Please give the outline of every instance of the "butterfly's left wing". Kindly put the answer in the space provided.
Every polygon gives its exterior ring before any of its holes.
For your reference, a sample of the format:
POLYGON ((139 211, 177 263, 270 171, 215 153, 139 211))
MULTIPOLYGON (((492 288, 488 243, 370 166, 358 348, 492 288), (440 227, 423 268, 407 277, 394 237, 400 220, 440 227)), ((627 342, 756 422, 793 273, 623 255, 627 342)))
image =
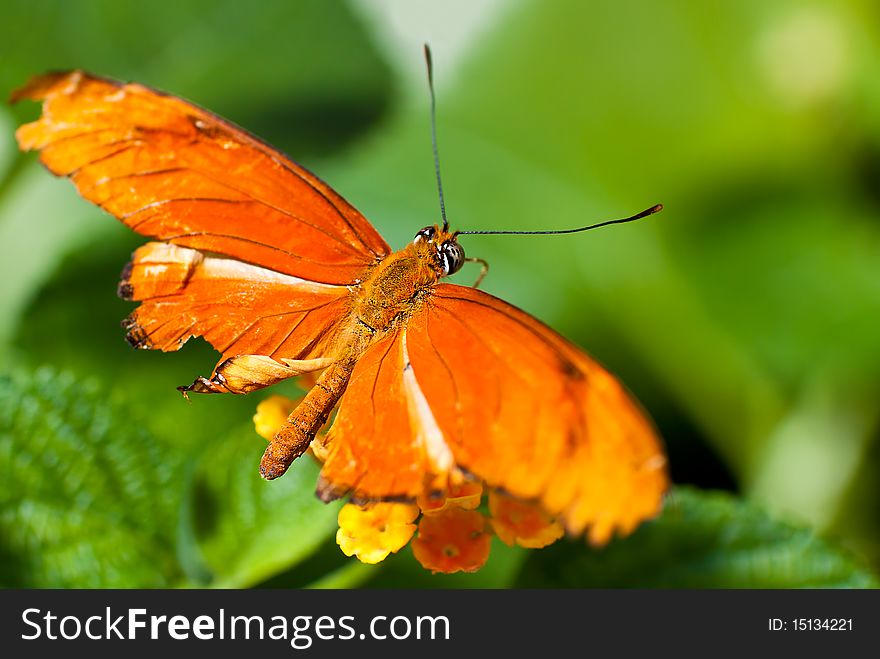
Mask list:
POLYGON ((40 150, 40 160, 53 174, 71 179, 83 197, 101 207, 138 233, 179 246, 217 254, 318 283, 347 286, 360 277, 364 269, 391 252, 389 246, 365 218, 324 182, 294 161, 241 128, 185 100, 138 84, 108 80, 79 70, 39 76, 12 94, 13 102, 23 99, 42 101, 44 110, 38 120, 21 126, 15 134, 23 150, 40 150))
POLYGON ((360 499, 412 497, 463 471, 519 498, 539 501, 548 512, 561 518, 571 533, 586 532, 593 543, 605 543, 615 531, 626 533, 659 510, 668 482, 661 442, 646 415, 617 379, 570 342, 526 313, 480 290, 442 283, 401 329, 370 349, 355 370, 330 435, 329 456, 321 473, 326 491, 350 490, 360 499))
POLYGON ((351 305, 348 288, 391 249, 365 218, 321 180, 278 151, 233 124, 182 99, 140 85, 108 80, 78 70, 39 76, 13 94, 13 101, 25 98, 44 102, 40 118, 17 129, 21 149, 40 151, 40 159, 52 173, 70 179, 83 197, 101 207, 138 233, 157 239, 137 249, 118 289, 122 297, 142 303, 125 322, 128 340, 137 347, 176 350, 192 336, 203 336, 223 355, 211 379, 197 379, 192 390, 245 392, 297 374, 324 368, 332 357, 332 338, 351 305))
POLYGON ((129 343, 134 347, 170 351, 178 350, 191 336, 201 336, 222 354, 211 378, 198 378, 188 390, 206 393, 246 393, 288 378, 324 368, 332 361, 335 334, 350 307, 350 294, 346 287, 320 284, 233 259, 161 242, 150 242, 137 249, 130 264, 126 268, 118 289, 123 299, 141 301, 140 306, 123 321, 129 343))

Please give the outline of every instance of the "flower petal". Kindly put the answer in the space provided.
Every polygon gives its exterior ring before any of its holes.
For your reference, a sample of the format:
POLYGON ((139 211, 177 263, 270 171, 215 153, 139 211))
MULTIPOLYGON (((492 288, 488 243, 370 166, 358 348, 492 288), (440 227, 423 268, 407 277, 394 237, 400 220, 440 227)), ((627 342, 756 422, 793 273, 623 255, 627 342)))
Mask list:
POLYGON ((256 432, 261 436, 270 441, 299 402, 300 401, 277 395, 273 395, 258 403, 253 420, 256 432))
POLYGON ((364 563, 374 564, 383 560, 391 553, 396 552, 408 543, 417 528, 414 522, 419 513, 418 507, 410 504, 390 503, 375 503, 362 506, 347 504, 340 509, 338 517, 339 528, 336 538, 337 543, 346 555, 355 556, 364 563))
POLYGON ((468 511, 453 506, 439 513, 423 516, 420 522, 418 535, 412 542, 413 553, 422 566, 436 573, 473 572, 482 567, 488 558, 492 538, 486 531, 486 521, 484 516, 476 511, 468 511))
POLYGON ((457 485, 452 485, 444 495, 438 496, 420 495, 417 502, 423 513, 428 514, 435 514, 443 511, 452 506, 466 510, 476 509, 480 504, 483 488, 481 482, 474 480, 469 480, 457 485))
POLYGON ((489 496, 490 522, 495 532, 502 541, 511 546, 516 544, 528 548, 540 548, 551 544, 563 536, 563 526, 543 510, 539 505, 525 502, 490 490, 489 496))

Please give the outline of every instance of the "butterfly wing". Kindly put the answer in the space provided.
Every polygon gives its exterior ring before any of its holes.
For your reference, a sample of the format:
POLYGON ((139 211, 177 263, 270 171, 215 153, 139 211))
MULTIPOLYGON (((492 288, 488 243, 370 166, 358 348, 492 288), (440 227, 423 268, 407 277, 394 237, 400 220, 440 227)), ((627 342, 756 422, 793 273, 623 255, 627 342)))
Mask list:
POLYGON ((321 476, 338 489, 351 489, 363 499, 416 495, 425 483, 436 482, 448 462, 498 488, 522 499, 539 500, 547 511, 562 518, 570 533, 586 532, 593 543, 605 543, 615 531, 626 533, 659 510, 668 482, 661 442, 646 415, 616 379, 574 345, 526 313, 479 290, 440 283, 424 307, 412 315, 401 332, 385 342, 386 357, 365 363, 359 381, 352 380, 331 433, 330 453, 321 476), (395 416, 379 425, 355 424, 354 415, 362 419, 370 406, 378 410, 390 404, 386 414, 395 416), (404 473, 415 464, 419 474, 404 473))
POLYGON ((354 500, 375 500, 412 499, 424 491, 444 490, 449 479, 456 477, 454 459, 414 376, 407 352, 407 329, 399 328, 370 346, 357 362, 327 439, 329 451, 324 464, 318 489, 319 496, 328 501, 351 491, 354 500))
POLYGON ((39 76, 12 96, 44 101, 41 119, 18 128, 17 135, 21 148, 41 150, 41 160, 55 175, 70 177, 83 197, 105 209, 138 233, 180 246, 220 254, 314 282, 342 285, 352 283, 369 264, 389 253, 389 247, 368 221, 321 180, 247 132, 190 103, 137 84, 122 84, 77 71, 39 76))
POLYGON ((348 311, 350 303, 348 288, 315 283, 237 260, 167 243, 150 242, 137 249, 119 284, 119 293, 125 299, 141 301, 141 305, 123 322, 127 340, 135 347, 170 351, 179 349, 191 336, 202 336, 222 354, 221 359, 211 379, 198 379, 194 391, 244 393, 284 379, 326 367, 332 354, 335 331, 348 311), (241 370, 247 362, 251 368, 241 370))
MULTIPOLYGON (((119 294, 143 303, 126 322, 130 343, 173 351, 191 336, 203 336, 228 359, 241 355, 258 355, 304 362, 325 354, 334 327, 346 309, 349 285, 391 250, 367 220, 318 178, 243 130, 183 100, 136 84, 124 84, 75 71, 38 77, 12 96, 43 101, 43 114, 37 121, 21 126, 16 134, 22 148, 39 150, 41 160, 53 174, 71 179, 82 196, 103 208, 137 232, 163 241, 140 247, 124 274, 119 294)), ((306 367, 303 363, 292 369, 265 373, 266 384, 306 367)), ((263 362, 270 371, 276 366, 263 362)))

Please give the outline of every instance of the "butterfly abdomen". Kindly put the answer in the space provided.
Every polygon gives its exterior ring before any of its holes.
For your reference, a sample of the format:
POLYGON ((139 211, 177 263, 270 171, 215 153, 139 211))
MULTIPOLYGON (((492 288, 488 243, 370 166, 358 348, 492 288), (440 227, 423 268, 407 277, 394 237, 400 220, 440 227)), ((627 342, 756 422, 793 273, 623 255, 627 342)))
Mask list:
POLYGON ((264 453, 260 466, 261 475, 269 481, 284 474, 294 460, 306 451, 317 433, 326 422, 331 412, 345 391, 357 360, 356 350, 340 359, 324 371, 310 391, 290 415, 271 441, 264 453))

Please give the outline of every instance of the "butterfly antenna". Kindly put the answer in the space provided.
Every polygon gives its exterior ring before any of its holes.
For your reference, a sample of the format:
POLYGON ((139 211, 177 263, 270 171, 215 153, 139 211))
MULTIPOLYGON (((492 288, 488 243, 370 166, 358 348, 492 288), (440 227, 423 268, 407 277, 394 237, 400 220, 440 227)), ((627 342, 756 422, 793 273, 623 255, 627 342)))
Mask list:
POLYGON ((609 225, 625 223, 635 221, 657 213, 663 209, 663 204, 658 204, 635 215, 625 218, 606 221, 578 228, 559 230, 551 230, 529 231, 507 230, 496 231, 490 230, 458 231, 457 234, 462 235, 542 235, 565 234, 575 233, 598 228, 609 225))
POLYGON ((436 105, 433 81, 433 68, 431 51, 427 43, 423 45, 424 47, 430 96, 430 117, 433 153, 441 215, 443 223, 443 231, 448 231, 448 223, 446 213, 440 170, 439 156, 436 131, 436 105))

